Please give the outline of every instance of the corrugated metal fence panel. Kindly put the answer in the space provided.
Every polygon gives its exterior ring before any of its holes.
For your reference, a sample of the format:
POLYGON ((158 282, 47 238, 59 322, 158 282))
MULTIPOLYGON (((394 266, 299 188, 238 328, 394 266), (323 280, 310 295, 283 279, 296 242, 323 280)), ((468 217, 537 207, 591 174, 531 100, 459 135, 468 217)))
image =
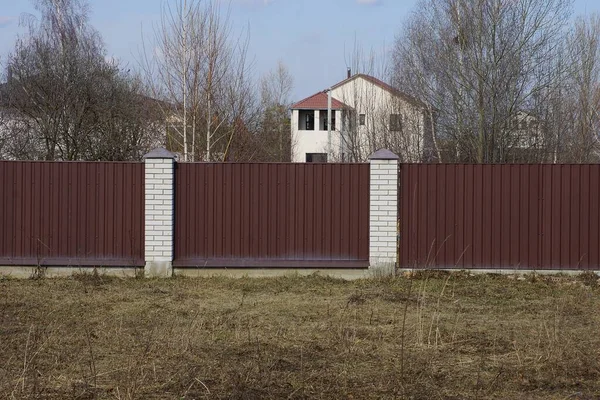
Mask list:
POLYGON ((0 161, 0 265, 51 265, 66 266, 87 265, 112 266, 143 265, 144 199, 144 163, 72 162, 52 162, 0 161))
POLYGON ((400 263, 402 267, 525 269, 600 269, 599 241, 600 237, 600 165, 433 165, 403 164, 400 168, 400 263))
POLYGON ((176 171, 175 253, 175 266, 236 267, 368 267, 369 213, 369 164, 248 164, 178 163, 176 171))

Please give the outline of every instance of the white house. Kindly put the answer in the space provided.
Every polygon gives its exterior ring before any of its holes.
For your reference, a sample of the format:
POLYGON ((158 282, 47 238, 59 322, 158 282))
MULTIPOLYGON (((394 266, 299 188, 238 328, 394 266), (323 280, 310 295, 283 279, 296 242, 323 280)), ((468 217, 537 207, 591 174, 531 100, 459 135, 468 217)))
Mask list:
POLYGON ((514 136, 513 140, 512 147, 523 149, 541 149, 544 145, 544 138, 542 134, 542 128, 537 117, 535 115, 525 111, 518 111, 513 119, 511 129, 512 127, 514 136))
POLYGON ((379 148, 387 148, 397 153, 404 162, 422 162, 427 144, 427 135, 433 123, 426 104, 398 90, 378 79, 364 74, 356 74, 352 76, 348 72, 348 78, 334 85, 330 88, 312 95, 291 106, 292 162, 362 161, 379 148), (327 127, 329 95, 331 98, 331 133, 327 127))

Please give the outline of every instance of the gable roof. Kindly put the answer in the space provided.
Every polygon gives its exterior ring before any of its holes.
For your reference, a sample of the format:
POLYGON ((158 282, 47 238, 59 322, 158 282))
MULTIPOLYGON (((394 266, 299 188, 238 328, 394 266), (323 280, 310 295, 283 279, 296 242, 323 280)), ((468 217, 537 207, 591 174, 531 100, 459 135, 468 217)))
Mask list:
MULTIPOLYGON (((297 109, 320 110, 324 110, 328 109, 328 95, 324 90, 323 92, 319 92, 300 101, 292 105, 290 109, 297 109)), ((338 100, 332 97, 331 109, 338 110, 350 108, 349 106, 338 100)))
POLYGON ((386 83, 379 79, 369 75, 359 73, 338 83, 331 87, 331 89, 337 88, 358 78, 362 78, 371 83, 406 101, 407 102, 416 106, 426 108, 427 106, 424 102, 406 93, 401 91, 386 83))

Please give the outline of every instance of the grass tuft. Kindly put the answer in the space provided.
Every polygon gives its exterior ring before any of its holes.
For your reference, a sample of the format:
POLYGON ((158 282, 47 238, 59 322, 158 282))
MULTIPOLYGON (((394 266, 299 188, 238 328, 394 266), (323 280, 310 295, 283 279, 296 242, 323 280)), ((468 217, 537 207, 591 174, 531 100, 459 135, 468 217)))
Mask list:
POLYGON ((225 278, 149 280, 110 278, 93 271, 68 279, 0 280, 0 399, 243 399, 318 398, 325 399, 402 398, 425 399, 551 399, 600 398, 600 292, 596 290, 597 276, 530 276, 472 275, 463 272, 423 271, 391 277, 346 281, 319 276, 260 279, 231 279, 225 278))

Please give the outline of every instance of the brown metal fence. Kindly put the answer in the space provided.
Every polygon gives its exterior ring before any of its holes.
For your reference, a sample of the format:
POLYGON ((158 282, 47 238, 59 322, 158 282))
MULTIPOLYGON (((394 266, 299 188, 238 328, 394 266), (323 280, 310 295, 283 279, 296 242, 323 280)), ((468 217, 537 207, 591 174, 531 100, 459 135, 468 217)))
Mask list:
POLYGON ((427 165, 403 164, 400 168, 400 265, 405 268, 420 267, 445 268, 575 269, 599 269, 600 261, 600 165, 427 165))
POLYGON ((367 267, 369 246, 369 164, 241 164, 179 163, 176 170, 175 251, 174 266, 197 267, 367 267))
POLYGON ((50 265, 68 266, 87 265, 110 266, 143 265, 144 203, 144 167, 143 163, 42 162, 0 161, 0 265, 50 265))

